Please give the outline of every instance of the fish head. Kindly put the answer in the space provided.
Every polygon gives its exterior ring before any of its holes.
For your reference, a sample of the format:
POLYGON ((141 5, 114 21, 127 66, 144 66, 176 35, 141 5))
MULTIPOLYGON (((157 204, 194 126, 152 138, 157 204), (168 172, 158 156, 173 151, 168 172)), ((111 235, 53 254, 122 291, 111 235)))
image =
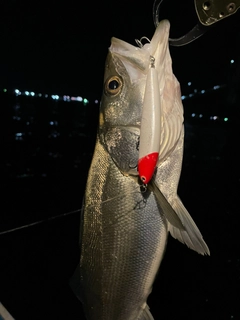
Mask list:
MULTIPOLYGON (((161 118, 162 131, 164 131, 164 122, 172 121, 176 112, 180 116, 177 120, 182 124, 183 120, 182 115, 182 106, 176 105, 176 94, 181 97, 179 88, 179 84, 172 72, 171 59, 169 52, 168 44, 170 24, 167 20, 162 20, 157 28, 151 41, 141 46, 135 46, 114 37, 111 40, 111 45, 106 59, 104 79, 104 87, 100 106, 99 129, 99 135, 101 143, 110 155, 117 166, 125 174, 129 174, 138 175, 137 166, 139 154, 140 129, 143 103, 146 84, 147 75, 150 65, 151 58, 154 57, 155 67, 158 72, 159 89, 161 97, 161 107, 163 110, 161 118)), ((160 160, 164 160, 175 143, 175 141, 169 145, 165 140, 170 139, 162 134, 161 143, 164 146, 163 151, 163 156, 160 160)), ((175 134, 175 140, 179 138, 181 132, 175 134)))

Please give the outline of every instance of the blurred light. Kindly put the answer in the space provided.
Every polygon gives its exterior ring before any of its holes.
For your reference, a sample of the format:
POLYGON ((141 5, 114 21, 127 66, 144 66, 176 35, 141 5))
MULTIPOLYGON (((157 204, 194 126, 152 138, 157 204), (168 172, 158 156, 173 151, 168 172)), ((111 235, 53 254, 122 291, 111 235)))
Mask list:
POLYGON ((217 85, 212 88, 215 90, 216 90, 220 88, 220 87, 221 86, 217 85))
POLYGON ((232 64, 235 62, 232 58, 230 62, 232 64))
POLYGON ((17 96, 22 94, 21 93, 21 92, 17 89, 15 89, 15 93, 17 96))
POLYGON ((49 123, 51 126, 56 125, 57 126, 58 125, 58 121, 50 121, 49 123))
POLYGON ((194 93, 197 93, 198 90, 196 89, 194 89, 194 93))
POLYGON ((199 118, 202 118, 204 116, 201 114, 199 114, 199 118))
POLYGON ((40 97, 42 97, 42 94, 40 93, 37 95, 40 97))
POLYGON ((27 120, 26 125, 30 125, 30 122, 28 121, 27 120))
POLYGON ((6 90, 4 87, 3 92, 7 92, 7 88, 6 90))
POLYGON ((21 119, 21 117, 17 116, 13 116, 13 120, 15 120, 20 121, 21 119))
POLYGON ((89 101, 85 98, 83 100, 84 105, 85 103, 86 105, 89 101))
POLYGON ((75 99, 78 101, 82 102, 83 100, 83 98, 79 96, 75 99))
POLYGON ((30 92, 31 97, 32 96, 35 96, 35 93, 34 92, 30 92))
POLYGON ((217 120, 218 118, 218 116, 213 116, 213 120, 217 120))
POLYGON ((192 82, 188 82, 188 86, 191 86, 192 84, 192 82))
POLYGON ((58 100, 59 98, 59 96, 57 95, 51 95, 51 98, 54 100, 58 100))
POLYGON ((45 98, 48 98, 48 94, 45 94, 45 98))
POLYGON ((70 101, 70 96, 64 95, 63 98, 64 101, 70 101))
POLYGON ((95 100, 95 104, 98 104, 98 100, 95 100))
POLYGON ((226 116, 224 119, 225 122, 229 120, 226 116))
POLYGON ((25 91, 25 95, 29 96, 29 92, 27 91, 25 91))
POLYGON ((193 112, 191 116, 194 117, 195 117, 196 114, 194 113, 193 112))
POLYGON ((205 90, 201 90, 201 94, 204 94, 206 91, 205 90))
POLYGON ((190 98, 194 96, 192 93, 190 94, 189 95, 190 98))
POLYGON ((181 97, 182 100, 186 99, 186 97, 187 96, 183 95, 181 97))
POLYGON ((23 133, 16 133, 15 136, 15 140, 21 140, 19 141, 23 140, 23 133))
POLYGON ((49 138, 58 138, 56 137, 60 136, 60 133, 56 131, 52 132, 51 132, 48 137, 49 138))

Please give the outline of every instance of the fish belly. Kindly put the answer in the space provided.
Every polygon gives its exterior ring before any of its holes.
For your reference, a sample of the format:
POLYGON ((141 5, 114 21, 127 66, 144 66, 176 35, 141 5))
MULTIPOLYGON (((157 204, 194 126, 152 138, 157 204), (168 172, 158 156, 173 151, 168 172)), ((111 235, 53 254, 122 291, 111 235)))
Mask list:
POLYGON ((150 292, 164 252, 167 238, 167 223, 158 206, 154 194, 148 191, 141 193, 140 186, 131 177, 123 175, 116 166, 97 138, 95 150, 89 173, 85 196, 84 214, 82 223, 80 271, 82 294, 82 301, 87 319, 92 320, 135 320, 140 319, 146 305, 146 301, 150 292))

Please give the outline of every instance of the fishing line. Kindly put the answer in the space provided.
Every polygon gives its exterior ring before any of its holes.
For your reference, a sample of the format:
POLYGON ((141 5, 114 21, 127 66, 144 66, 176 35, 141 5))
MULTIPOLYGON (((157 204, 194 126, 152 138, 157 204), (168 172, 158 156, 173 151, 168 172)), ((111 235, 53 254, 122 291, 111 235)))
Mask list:
MULTIPOLYGON (((102 201, 101 204, 104 204, 113 200, 117 200, 116 199, 127 197, 122 195, 118 195, 116 196, 102 201)), ((137 191, 133 191, 127 195, 133 195, 135 192, 135 194, 139 194, 143 192, 137 191)))
MULTIPOLYGON (((101 201, 100 205, 104 205, 105 204, 114 200, 119 199, 123 199, 129 197, 130 195, 137 194, 141 194, 141 195, 145 194, 147 190, 147 186, 141 183, 136 186, 135 190, 133 190, 126 195, 118 194, 118 195, 101 201)), ((87 205, 88 208, 94 208, 98 206, 99 206, 99 204, 94 205, 94 203, 87 205)), ((135 181, 137 181, 138 177, 130 177, 135 181)), ((86 208, 86 205, 85 206, 86 208)))
MULTIPOLYGON (((24 225, 14 228, 6 230, 0 232, 0 236, 6 234, 10 233, 24 229, 31 227, 50 221, 60 218, 77 213, 81 211, 83 209, 78 209, 69 212, 54 216, 48 218, 24 225)), ((128 194, 132 194, 136 193, 137 194, 142 194, 146 192, 146 189, 141 185, 139 185, 139 186, 135 188, 137 189, 128 194), (137 190, 140 186, 140 191, 137 191, 137 190)), ((117 195, 117 196, 104 200, 100 203, 104 204, 111 201, 123 197, 121 198, 127 197, 122 195, 117 195)), ((89 206, 92 207, 94 207, 94 205, 89 206)))
POLYGON ((0 236, 4 234, 10 233, 27 228, 43 223, 49 221, 54 220, 58 218, 59 218, 73 214, 74 214, 81 211, 81 209, 76 209, 78 210, 69 211, 71 212, 64 213, 60 215, 53 216, 46 219, 41 220, 25 225, 11 229, 10 229, 0 232, 0 236))

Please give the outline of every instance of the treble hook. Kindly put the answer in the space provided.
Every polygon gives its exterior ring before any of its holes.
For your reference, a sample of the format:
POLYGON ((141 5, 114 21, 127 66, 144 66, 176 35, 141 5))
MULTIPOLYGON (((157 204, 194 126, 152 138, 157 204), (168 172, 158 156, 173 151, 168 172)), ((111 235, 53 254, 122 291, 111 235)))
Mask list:
MULTIPOLYGON (((212 25, 221 20, 237 12, 240 6, 240 0, 207 0, 194 0, 195 4, 195 8, 199 21, 195 27, 185 35, 177 39, 173 39, 169 38, 170 45, 175 46, 182 46, 187 44, 197 39, 205 33, 212 25)), ((159 9, 161 4, 164 0, 155 0, 153 6, 153 19, 156 28, 159 23, 159 9)))

